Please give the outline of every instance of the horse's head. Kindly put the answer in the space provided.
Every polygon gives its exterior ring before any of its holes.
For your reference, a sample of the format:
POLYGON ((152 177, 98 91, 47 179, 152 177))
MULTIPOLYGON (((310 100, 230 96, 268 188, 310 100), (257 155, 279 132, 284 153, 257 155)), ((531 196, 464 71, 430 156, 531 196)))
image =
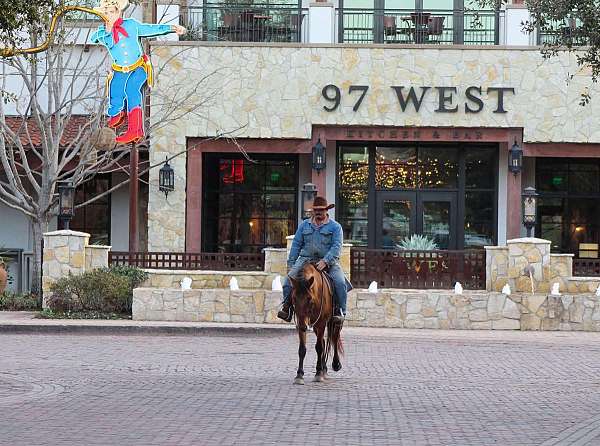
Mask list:
POLYGON ((299 325, 304 328, 310 324, 310 316, 319 298, 315 289, 315 281, 319 272, 313 264, 307 263, 304 268, 300 279, 289 278, 292 285, 292 301, 299 325))

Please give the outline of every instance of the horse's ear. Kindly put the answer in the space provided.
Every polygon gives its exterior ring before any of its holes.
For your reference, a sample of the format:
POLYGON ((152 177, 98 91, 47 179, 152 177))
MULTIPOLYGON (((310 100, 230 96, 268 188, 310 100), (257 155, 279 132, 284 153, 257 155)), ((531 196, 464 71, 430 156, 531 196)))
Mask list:
POLYGON ((309 289, 312 285, 314 281, 314 277, 312 275, 306 282, 306 288, 309 289))

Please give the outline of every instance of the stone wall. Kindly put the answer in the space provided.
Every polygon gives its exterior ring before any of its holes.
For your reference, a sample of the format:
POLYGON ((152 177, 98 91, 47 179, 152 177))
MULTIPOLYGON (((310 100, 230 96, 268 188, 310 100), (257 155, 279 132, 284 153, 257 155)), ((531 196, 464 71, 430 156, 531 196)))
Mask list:
POLYGON ((507 247, 486 247, 486 291, 501 291, 507 283, 513 292, 534 293, 550 293, 552 285, 558 283, 560 292, 577 293, 594 293, 600 285, 600 277, 572 277, 573 254, 550 254, 551 241, 533 238, 521 238, 507 241, 507 247))
POLYGON ((165 270, 147 269, 148 278, 142 285, 142 287, 158 288, 180 288, 181 281, 184 277, 188 277, 192 279, 192 289, 208 289, 229 288, 231 279, 235 277, 241 289, 271 289, 273 280, 277 274, 261 272, 235 271, 217 271, 175 270, 165 270))
MULTIPOLYGON (((581 93, 588 85, 589 72, 578 68, 574 55, 565 53, 545 61, 537 48, 428 45, 423 46, 371 45, 304 45, 191 42, 152 42, 153 62, 160 73, 151 96, 152 122, 165 124, 153 134, 149 155, 151 164, 161 163, 166 156, 186 152, 188 137, 212 137, 222 134, 239 138, 296 138, 311 141, 313 125, 336 125, 422 127, 523 128, 524 142, 600 142, 600 126, 596 118, 600 113, 600 102, 594 101, 584 108, 578 105, 581 93), (438 90, 430 88, 418 112, 411 104, 402 111, 392 86, 414 87, 419 96, 421 86, 457 87, 457 91, 448 107, 459 107, 455 113, 436 112, 439 106, 438 90), (466 89, 470 86, 481 87, 485 107, 478 113, 465 113, 466 89), (172 104, 174 100, 182 102, 180 110, 193 109, 195 103, 203 101, 208 105, 199 113, 182 114, 179 119, 166 119, 165 104, 172 104), (342 95, 339 107, 333 112, 324 111, 323 105, 331 105, 322 98, 322 88, 329 84, 339 86, 342 95), (515 94, 506 93, 504 103, 507 113, 496 113, 498 94, 486 90, 491 87, 515 88, 515 94), (369 89, 358 111, 353 110, 357 98, 347 92, 350 85, 368 85, 369 89), (569 83, 565 82, 570 73, 576 73, 569 83)), ((175 172, 175 189, 167 199, 158 190, 158 169, 150 170, 148 211, 149 251, 185 251, 186 155, 181 155, 170 162, 175 172)))
MULTIPOLYGON (((347 322, 349 326, 442 329, 534 330, 600 331, 600 298, 591 294, 553 296, 542 294, 529 295, 519 294, 507 296, 494 292, 466 292, 461 295, 441 290, 384 290, 374 294, 358 289, 349 293, 347 322)), ((187 290, 173 289, 138 288, 134 291, 133 320, 229 322, 248 323, 282 323, 275 317, 281 300, 281 292, 261 290, 247 290, 233 291, 222 289, 187 290)))
POLYGON ((51 295, 50 286, 59 279, 70 274, 77 275, 94 268, 107 267, 109 246, 100 246, 88 245, 90 235, 86 233, 68 230, 61 230, 44 233, 44 245, 42 263, 42 291, 43 297, 42 304, 45 308, 46 301, 51 295))

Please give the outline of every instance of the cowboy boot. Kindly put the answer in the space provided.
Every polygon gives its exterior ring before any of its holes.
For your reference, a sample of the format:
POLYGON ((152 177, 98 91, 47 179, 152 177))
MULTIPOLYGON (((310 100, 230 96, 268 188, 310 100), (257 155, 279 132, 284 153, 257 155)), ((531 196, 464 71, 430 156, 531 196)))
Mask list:
POLYGON ((117 115, 110 117, 106 125, 110 128, 117 128, 124 120, 126 115, 124 109, 117 114, 117 115))
POLYGON ((279 311, 277 315, 278 317, 279 318, 287 322, 291 322, 293 315, 293 309, 289 302, 284 302, 282 307, 279 311))
POLYGON ((143 126, 143 118, 142 111, 141 107, 136 107, 128 113, 128 127, 125 133, 118 136, 115 141, 120 144, 134 143, 140 141, 144 135, 143 126))

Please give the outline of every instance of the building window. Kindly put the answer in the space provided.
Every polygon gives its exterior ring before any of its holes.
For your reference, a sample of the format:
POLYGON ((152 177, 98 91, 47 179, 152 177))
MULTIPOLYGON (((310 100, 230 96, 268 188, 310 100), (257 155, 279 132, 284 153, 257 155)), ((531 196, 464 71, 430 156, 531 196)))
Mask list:
MULTIPOLYGON (((93 202, 75 210, 75 214, 70 223, 70 230, 85 232, 90 234, 90 244, 110 245, 110 193, 93 202)), ((98 175, 76 189, 75 196, 75 205, 84 203, 110 189, 111 185, 110 175, 98 175)))
POLYGON ((495 243, 497 203, 497 146, 438 144, 415 144, 379 145, 374 143, 367 145, 343 144, 338 149, 338 188, 336 216, 343 228, 345 239, 355 246, 367 246, 373 248, 396 249, 404 238, 413 234, 422 234, 434 240, 440 249, 482 248, 495 243))
POLYGON ((281 155, 274 156, 250 155, 251 161, 237 154, 205 154, 204 159, 202 247, 204 252, 259 252, 265 247, 286 247, 286 235, 293 235, 297 224, 297 208, 298 180, 297 157, 281 155))
POLYGON ((536 235, 551 241, 551 248, 553 252, 578 253, 580 243, 600 243, 600 208, 597 204, 600 199, 600 160, 593 159, 536 158, 536 188, 540 196, 538 207, 538 219, 536 229, 536 235))

